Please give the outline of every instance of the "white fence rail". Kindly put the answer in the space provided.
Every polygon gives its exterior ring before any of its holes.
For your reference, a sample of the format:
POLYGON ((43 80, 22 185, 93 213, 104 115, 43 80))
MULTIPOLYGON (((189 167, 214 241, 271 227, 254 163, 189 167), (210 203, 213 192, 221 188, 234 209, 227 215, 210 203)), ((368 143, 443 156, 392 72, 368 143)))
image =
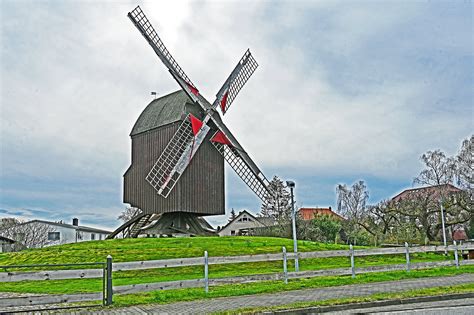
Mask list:
MULTIPOLYGON (((116 263, 112 264, 110 270, 117 272, 120 271, 190 266, 204 266, 220 264, 277 261, 283 261, 283 271, 279 273, 262 274, 211 279, 206 274, 204 278, 198 279, 127 285, 121 286, 114 286, 112 291, 116 294, 126 294, 150 291, 214 286, 228 284, 275 280, 284 280, 286 284, 288 279, 307 278, 322 276, 353 275, 365 273, 404 270, 408 272, 412 270, 446 266, 474 265, 474 260, 467 260, 459 261, 457 251, 462 250, 474 250, 474 244, 462 244, 464 245, 404 247, 367 249, 346 250, 305 252, 297 253, 300 259, 314 258, 347 257, 352 262, 351 267, 294 272, 287 272, 287 260, 296 258, 295 253, 286 253, 285 249, 280 253, 236 256, 210 257, 206 260, 204 257, 116 263), (393 255, 396 254, 406 254, 406 264, 398 264, 355 268, 356 257, 379 255, 393 255), (410 263, 410 253, 445 252, 446 250, 455 252, 455 260, 435 262, 410 263)), ((96 278, 104 277, 103 269, 83 269, 81 270, 58 270, 21 272, 17 271, 0 273, 0 282, 7 282, 49 280, 96 278)), ((34 295, 15 297, 0 298, 0 307, 11 307, 58 303, 90 301, 103 299, 103 292, 97 293, 46 295, 34 295)))

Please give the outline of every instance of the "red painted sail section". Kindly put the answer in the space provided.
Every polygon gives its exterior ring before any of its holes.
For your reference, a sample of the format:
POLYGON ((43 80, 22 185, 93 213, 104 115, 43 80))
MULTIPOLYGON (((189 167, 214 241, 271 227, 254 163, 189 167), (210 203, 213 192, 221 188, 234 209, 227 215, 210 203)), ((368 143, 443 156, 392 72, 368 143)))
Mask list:
POLYGON ((220 101, 220 106, 223 114, 224 113, 226 112, 226 106, 228 95, 228 90, 223 96, 221 102, 220 101))
POLYGON ((197 96, 199 95, 199 93, 198 89, 191 85, 192 84, 186 83, 188 87, 193 94, 197 96))
POLYGON ((196 136, 199 131, 201 128, 203 124, 204 123, 191 114, 189 114, 190 116, 190 121, 191 123, 194 136, 196 136))
POLYGON ((228 139, 224 134, 222 131, 218 131, 211 139, 212 142, 215 142, 232 146, 231 142, 228 139))

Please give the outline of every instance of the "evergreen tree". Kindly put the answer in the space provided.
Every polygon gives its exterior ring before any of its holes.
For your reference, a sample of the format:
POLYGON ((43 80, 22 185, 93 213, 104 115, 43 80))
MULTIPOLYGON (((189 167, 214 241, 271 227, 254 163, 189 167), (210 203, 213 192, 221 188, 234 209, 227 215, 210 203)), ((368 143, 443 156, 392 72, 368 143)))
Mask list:
POLYGON ((279 176, 274 176, 269 185, 269 191, 266 195, 265 201, 261 207, 260 216, 265 217, 272 217, 280 224, 285 224, 291 222, 291 197, 290 193, 288 189, 284 184, 282 180, 277 177, 279 176))
POLYGON ((229 220, 228 220, 229 222, 233 221, 236 217, 236 214, 234 209, 233 207, 230 213, 229 220))

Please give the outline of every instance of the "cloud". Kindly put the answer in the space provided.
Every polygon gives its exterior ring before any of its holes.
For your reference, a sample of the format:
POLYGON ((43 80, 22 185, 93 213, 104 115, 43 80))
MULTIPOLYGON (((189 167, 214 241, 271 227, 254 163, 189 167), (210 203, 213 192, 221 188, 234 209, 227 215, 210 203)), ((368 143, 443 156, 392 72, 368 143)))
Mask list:
MULTIPOLYGON (((473 79, 472 20, 472 3, 354 2, 339 1, 255 2, 159 1, 139 3, 174 57, 210 101, 245 50, 249 47, 260 65, 223 119, 241 143, 270 178, 274 172, 302 181, 302 203, 328 202, 333 199, 333 181, 352 181, 359 178, 372 178, 379 196, 389 194, 405 180, 408 184, 420 168, 418 156, 429 149, 440 148, 453 155, 461 140, 472 132, 473 79), (319 187, 325 194, 314 197, 311 187, 319 187)), ((136 2, 65 2, 1 1, 1 43, 0 206, 5 209, 48 209, 68 215, 78 211, 92 221, 97 208, 109 219, 114 219, 121 208, 121 176, 130 163, 130 131, 136 119, 151 98, 151 90, 163 95, 178 88, 156 56, 127 18, 126 13, 135 7, 136 2)), ((228 206, 258 208, 258 201, 230 175, 227 200, 228 206)))

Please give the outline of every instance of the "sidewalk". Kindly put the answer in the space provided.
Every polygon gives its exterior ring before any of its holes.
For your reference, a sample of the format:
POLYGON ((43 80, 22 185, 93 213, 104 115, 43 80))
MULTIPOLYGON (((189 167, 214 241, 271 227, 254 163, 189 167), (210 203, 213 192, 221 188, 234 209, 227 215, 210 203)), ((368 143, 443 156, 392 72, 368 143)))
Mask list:
POLYGON ((366 296, 378 293, 388 293, 399 292, 416 289, 474 283, 474 274, 463 274, 457 276, 425 278, 363 284, 311 289, 298 290, 281 292, 270 294, 266 294, 208 299, 188 302, 181 302, 169 304, 133 306, 132 307, 97 310, 68 310, 67 314, 204 314, 222 311, 238 309, 248 307, 271 306, 283 305, 300 302, 318 301, 339 298, 345 298, 362 296, 366 296))

